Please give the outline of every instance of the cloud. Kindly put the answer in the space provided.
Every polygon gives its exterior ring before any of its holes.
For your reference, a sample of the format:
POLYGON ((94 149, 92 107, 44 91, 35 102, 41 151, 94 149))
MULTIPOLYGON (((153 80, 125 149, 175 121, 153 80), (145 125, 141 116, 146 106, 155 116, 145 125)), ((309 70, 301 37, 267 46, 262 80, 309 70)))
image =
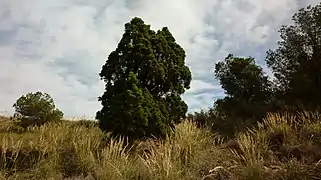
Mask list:
POLYGON ((38 0, 21 1, 17 0, 1 0, 0 5, 0 70, 0 112, 4 111, 13 112, 12 105, 18 97, 25 93, 39 90, 47 92, 52 95, 57 105, 68 116, 86 116, 93 117, 96 111, 101 108, 97 99, 103 92, 103 82, 99 79, 98 74, 111 51, 115 49, 123 33, 124 24, 135 16, 139 16, 155 30, 166 25, 186 51, 188 66, 192 69, 193 77, 191 89, 185 93, 183 97, 189 105, 190 111, 211 106, 215 98, 220 97, 224 94, 214 79, 213 72, 214 63, 223 59, 229 53, 244 56, 254 56, 260 64, 264 65, 264 56, 267 49, 275 47, 278 36, 277 31, 281 24, 289 23, 292 15, 300 8, 310 4, 317 4, 317 0, 272 0, 268 1, 260 0, 162 0, 158 1, 142 0, 95 0, 91 1, 79 0, 72 0, 68 1, 58 0, 54 1, 38 0))
POLYGON ((187 94, 188 93, 198 94, 204 91, 216 90, 220 88, 218 85, 210 84, 212 83, 205 82, 201 80, 193 80, 190 86, 192 87, 188 90, 187 94))

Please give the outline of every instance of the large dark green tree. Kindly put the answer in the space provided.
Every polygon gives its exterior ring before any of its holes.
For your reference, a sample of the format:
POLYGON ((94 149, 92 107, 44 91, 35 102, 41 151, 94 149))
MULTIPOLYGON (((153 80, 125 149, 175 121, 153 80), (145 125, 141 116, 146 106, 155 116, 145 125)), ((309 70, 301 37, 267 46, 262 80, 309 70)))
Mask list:
POLYGON ((266 61, 268 65, 272 70, 276 78, 277 90, 276 98, 284 104, 291 107, 292 106, 300 105, 305 107, 314 109, 321 104, 321 4, 312 7, 310 6, 301 9, 292 16, 294 23, 293 25, 283 26, 280 30, 281 39, 278 43, 278 48, 275 50, 269 50, 267 53, 266 61))
POLYGON ((226 57, 224 61, 219 62, 215 64, 215 71, 214 71, 216 79, 218 79, 224 91, 227 96, 222 99, 218 99, 215 103, 215 109, 222 115, 228 116, 249 118, 261 116, 260 117, 264 115, 271 100, 272 94, 271 87, 271 83, 268 78, 268 76, 264 74, 262 68, 255 64, 254 59, 250 57, 246 58, 235 57, 231 54, 226 57))
POLYGON ((188 108, 186 103, 180 97, 190 85, 191 77, 191 73, 189 69, 185 64, 185 52, 182 47, 178 44, 167 27, 164 27, 156 32, 150 29, 150 25, 145 24, 142 19, 135 17, 130 22, 125 24, 125 31, 116 49, 111 52, 99 75, 106 82, 105 91, 99 99, 102 105, 102 109, 96 113, 96 117, 99 121, 100 128, 105 131, 109 131, 114 135, 123 135, 132 138, 140 138, 146 136, 163 136, 177 123, 184 118, 188 108))

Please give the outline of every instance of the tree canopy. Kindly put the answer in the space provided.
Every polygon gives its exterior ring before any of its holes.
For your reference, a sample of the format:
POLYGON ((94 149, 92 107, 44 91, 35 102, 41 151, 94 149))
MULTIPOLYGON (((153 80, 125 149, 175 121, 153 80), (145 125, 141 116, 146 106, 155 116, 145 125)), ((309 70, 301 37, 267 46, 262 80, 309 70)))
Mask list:
POLYGON ((220 99, 215 102, 215 106, 216 110, 226 115, 229 115, 245 117, 251 117, 259 115, 263 116, 261 108, 269 103, 271 99, 271 83, 268 78, 268 76, 264 74, 262 68, 255 64, 254 58, 249 57, 247 58, 234 57, 231 53, 224 60, 215 64, 215 69, 214 73, 217 80, 218 79, 221 85, 227 96, 224 99, 220 99))
POLYGON ((129 22, 125 24, 125 31, 116 49, 111 52, 99 75, 106 84, 105 91, 99 100, 103 106, 101 110, 97 112, 96 117, 99 121, 101 130, 110 131, 114 135, 123 135, 135 138, 152 135, 157 136, 165 135, 174 125, 184 118, 188 108, 186 103, 180 97, 190 85, 191 79, 191 73, 189 69, 185 64, 185 50, 179 45, 167 27, 164 27, 156 32, 150 29, 150 25, 145 24, 141 18, 135 17, 129 22))
MULTIPOLYGON (((231 54, 223 61, 216 63, 214 73, 216 78, 220 83, 227 97, 216 100, 213 108, 209 110, 216 113, 211 113, 214 117, 209 118, 212 123, 215 118, 216 126, 221 127, 219 124, 228 124, 228 126, 234 126, 238 124, 240 120, 254 119, 253 124, 260 120, 269 112, 292 111, 303 110, 320 110, 321 100, 321 3, 313 7, 309 6, 301 9, 292 16, 293 24, 281 27, 279 31, 281 39, 278 43, 278 47, 274 50, 268 50, 267 55, 265 60, 268 66, 272 71, 275 78, 273 82, 271 82, 260 66, 256 65, 253 58, 245 58, 235 57, 231 54)), ((201 116, 201 121, 204 122, 204 116, 201 116)))
POLYGON ((313 7, 309 6, 305 9, 303 8, 293 15, 292 19, 295 23, 293 25, 283 26, 280 30, 281 41, 278 42, 278 48, 275 50, 268 50, 266 60, 268 66, 270 67, 276 78, 277 92, 277 99, 282 100, 287 106, 300 105, 304 106, 306 108, 315 108, 321 104, 321 92, 320 94, 321 87, 321 6, 320 4, 313 7))
POLYGON ((40 92, 41 91, 38 91, 33 93, 29 93, 20 97, 13 105, 15 109, 14 117, 18 119, 20 121, 20 125, 24 127, 30 126, 33 125, 41 125, 47 122, 61 120, 63 116, 63 112, 56 108, 56 107, 52 98, 49 94, 40 92))

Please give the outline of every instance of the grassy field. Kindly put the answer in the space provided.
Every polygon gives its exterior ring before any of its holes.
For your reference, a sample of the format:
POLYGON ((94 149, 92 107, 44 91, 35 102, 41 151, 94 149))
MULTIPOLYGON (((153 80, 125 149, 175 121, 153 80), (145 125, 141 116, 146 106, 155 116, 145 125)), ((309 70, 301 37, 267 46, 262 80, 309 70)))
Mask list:
POLYGON ((264 179, 321 179, 321 115, 317 113, 303 113, 295 116, 287 115, 271 114, 256 129, 249 129, 246 133, 240 134, 235 139, 226 141, 218 135, 213 134, 210 130, 197 128, 195 124, 187 121, 177 125, 175 133, 164 141, 149 139, 128 146, 125 138, 112 139, 101 132, 95 123, 87 121, 74 122, 70 121, 64 121, 57 123, 50 123, 40 127, 33 127, 25 130, 21 128, 8 118, 0 117, 0 179, 33 179, 37 180, 46 179, 73 179, 77 180, 86 179, 116 180, 127 179, 158 180, 236 179, 251 179, 255 180, 264 179))

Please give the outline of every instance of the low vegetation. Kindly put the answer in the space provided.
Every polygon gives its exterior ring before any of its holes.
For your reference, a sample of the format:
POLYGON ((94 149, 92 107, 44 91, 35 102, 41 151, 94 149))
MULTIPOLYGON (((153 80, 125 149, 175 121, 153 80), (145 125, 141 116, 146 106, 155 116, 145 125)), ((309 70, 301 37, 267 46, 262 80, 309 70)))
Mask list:
POLYGON ((238 133, 234 139, 226 140, 205 128, 198 128, 196 124, 190 121, 185 121, 177 125, 174 133, 163 140, 147 139, 128 144, 126 138, 111 138, 106 134, 102 133, 96 123, 91 121, 74 122, 70 121, 53 122, 37 127, 30 127, 23 132, 11 120, 3 118, 0 122, 0 179, 117 179, 141 179, 152 180, 157 179, 162 180, 193 179, 321 179, 321 122, 321 114, 304 112, 295 116, 287 114, 269 114, 266 119, 255 128, 251 129, 244 133, 238 133))

